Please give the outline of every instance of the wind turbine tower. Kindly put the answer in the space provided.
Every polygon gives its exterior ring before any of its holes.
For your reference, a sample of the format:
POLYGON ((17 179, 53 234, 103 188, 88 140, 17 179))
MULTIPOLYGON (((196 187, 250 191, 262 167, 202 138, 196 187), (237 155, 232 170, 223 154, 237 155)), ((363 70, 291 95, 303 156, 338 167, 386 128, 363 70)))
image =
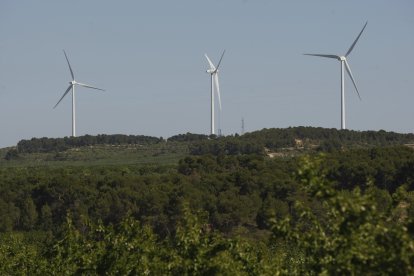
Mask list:
POLYGON ((225 52, 225 50, 224 50, 218 63, 216 68, 212 62, 207 55, 206 53, 205 56, 209 64, 209 68, 206 72, 210 74, 211 78, 211 129, 210 134, 215 134, 215 112, 214 105, 215 101, 214 96, 215 89, 216 90, 218 98, 219 106, 221 112, 221 98, 220 93, 218 76, 219 70, 218 70, 225 52))
POLYGON ((345 55, 343 56, 327 54, 303 54, 305 55, 321 57, 337 59, 340 63, 341 69, 341 129, 346 129, 345 116, 345 94, 344 73, 344 68, 346 68, 346 70, 349 76, 352 81, 359 99, 361 100, 361 98, 354 78, 350 67, 347 61, 347 58, 352 51, 357 42, 362 34, 368 22, 366 22, 364 26, 355 40, 345 55))
POLYGON ((80 83, 76 81, 75 80, 74 74, 72 69, 65 51, 63 50, 72 78, 72 81, 69 82, 69 86, 55 106, 52 108, 56 108, 63 98, 68 94, 71 89, 72 91, 72 136, 76 138, 76 125, 75 106, 75 86, 77 85, 82 86, 88 88, 104 91, 106 91, 105 90, 91 86, 86 84, 80 83))

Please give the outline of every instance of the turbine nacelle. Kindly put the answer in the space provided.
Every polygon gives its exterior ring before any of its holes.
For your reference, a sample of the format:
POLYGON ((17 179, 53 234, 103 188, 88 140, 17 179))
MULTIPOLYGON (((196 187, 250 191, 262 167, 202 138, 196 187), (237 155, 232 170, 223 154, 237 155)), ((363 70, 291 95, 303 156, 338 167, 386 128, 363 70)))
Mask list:
POLYGON ((339 55, 338 60, 342 61, 346 61, 346 57, 344 56, 340 56, 339 55))

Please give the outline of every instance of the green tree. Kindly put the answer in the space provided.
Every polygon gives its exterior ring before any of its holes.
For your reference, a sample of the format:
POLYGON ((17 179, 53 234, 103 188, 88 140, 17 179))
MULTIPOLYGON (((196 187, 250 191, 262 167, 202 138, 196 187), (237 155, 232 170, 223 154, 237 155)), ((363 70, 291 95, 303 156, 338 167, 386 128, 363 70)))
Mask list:
POLYGON ((23 201, 20 208, 21 212, 20 221, 21 228, 25 230, 32 230, 35 226, 37 222, 38 216, 37 209, 36 211, 36 206, 33 201, 31 197, 26 197, 23 201))
POLYGON ((410 275, 414 273, 414 236, 412 222, 391 223, 389 216, 377 210, 375 201, 370 193, 363 194, 358 187, 350 193, 343 193, 334 189, 332 184, 328 182, 320 168, 321 159, 304 158, 302 166, 299 172, 299 177, 302 182, 304 191, 308 196, 319 199, 327 211, 325 218, 318 217, 302 202, 296 202, 296 211, 300 217, 294 222, 291 217, 274 222, 273 232, 274 234, 273 241, 283 241, 290 248, 290 252, 299 252, 296 265, 292 267, 287 257, 285 266, 289 273, 307 274, 311 273, 328 275, 339 274, 367 275, 371 274, 410 275))
POLYGON ((20 210, 11 202, 7 202, 0 198, 0 231, 3 232, 8 231, 12 231, 16 225, 18 220, 20 216, 20 210))
POLYGON ((47 260, 42 256, 39 244, 32 242, 22 233, 4 233, 0 235, 0 275, 39 275, 43 274, 42 271, 46 272, 47 260))
POLYGON ((53 218, 52 211, 48 204, 46 204, 41 207, 39 223, 40 224, 42 229, 47 231, 48 230, 53 229, 53 218))
POLYGON ((18 159, 19 155, 17 150, 15 149, 11 149, 8 151, 7 152, 4 158, 9 161, 11 160, 18 159))

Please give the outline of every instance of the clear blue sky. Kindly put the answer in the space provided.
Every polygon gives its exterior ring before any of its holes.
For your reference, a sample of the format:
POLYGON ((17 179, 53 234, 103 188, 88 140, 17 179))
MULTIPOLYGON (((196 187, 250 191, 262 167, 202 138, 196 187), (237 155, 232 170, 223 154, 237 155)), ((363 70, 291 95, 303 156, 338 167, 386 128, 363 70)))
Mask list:
POLYGON ((340 127, 340 72, 339 61, 303 56, 305 52, 344 54, 367 20, 369 24, 348 60, 360 90, 362 101, 358 99, 349 79, 346 80, 347 128, 358 130, 383 130, 401 132, 414 132, 414 2, 410 0, 391 1, 387 0, 313 1, 238 0, 114 1, 91 0, 87 1, 29 1, 1 0, 0 6, 0 147, 15 145, 19 140, 34 137, 62 137, 71 135, 71 97, 65 98, 56 109, 52 109, 67 87, 70 76, 62 50, 66 50, 78 81, 105 88, 106 92, 79 88, 77 94, 77 134, 138 134, 167 137, 186 132, 209 133, 209 76, 206 72, 207 63, 203 55, 207 53, 216 62, 223 48, 227 51, 222 63, 220 79, 223 106, 221 127, 224 134, 240 133, 241 119, 244 116, 246 131, 275 127, 304 126, 340 127))

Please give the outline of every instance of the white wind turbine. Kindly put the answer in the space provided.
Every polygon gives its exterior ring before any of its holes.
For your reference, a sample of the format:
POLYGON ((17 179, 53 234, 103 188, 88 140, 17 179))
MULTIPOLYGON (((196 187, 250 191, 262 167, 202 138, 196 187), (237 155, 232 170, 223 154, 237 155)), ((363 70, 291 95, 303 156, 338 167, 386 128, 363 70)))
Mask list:
POLYGON ((321 54, 303 54, 305 55, 322 57, 329 58, 333 58, 339 60, 341 64, 341 129, 346 129, 345 122, 345 104, 344 73, 344 64, 348 74, 351 79, 356 90, 356 92, 360 100, 362 100, 361 99, 356 83, 354 79, 349 65, 347 61, 347 58, 353 49, 361 35, 367 25, 367 21, 359 34, 347 52, 344 56, 333 55, 321 54))
POLYGON ((72 136, 76 138, 75 118, 75 85, 77 85, 98 90, 105 91, 105 90, 91 86, 86 84, 80 83, 76 81, 75 80, 74 74, 66 54, 64 50, 63 50, 65 57, 67 61, 72 78, 72 81, 71 81, 69 86, 55 106, 52 108, 56 108, 63 98, 68 94, 71 89, 72 91, 72 136))
POLYGON ((215 87, 217 92, 220 111, 221 111, 221 99, 219 85, 218 74, 219 70, 218 70, 225 52, 225 50, 224 50, 218 63, 216 68, 214 65, 207 55, 206 53, 205 56, 208 62, 210 67, 206 72, 210 74, 211 76, 211 134, 215 134, 214 117, 215 112, 214 107, 214 95, 215 87))

